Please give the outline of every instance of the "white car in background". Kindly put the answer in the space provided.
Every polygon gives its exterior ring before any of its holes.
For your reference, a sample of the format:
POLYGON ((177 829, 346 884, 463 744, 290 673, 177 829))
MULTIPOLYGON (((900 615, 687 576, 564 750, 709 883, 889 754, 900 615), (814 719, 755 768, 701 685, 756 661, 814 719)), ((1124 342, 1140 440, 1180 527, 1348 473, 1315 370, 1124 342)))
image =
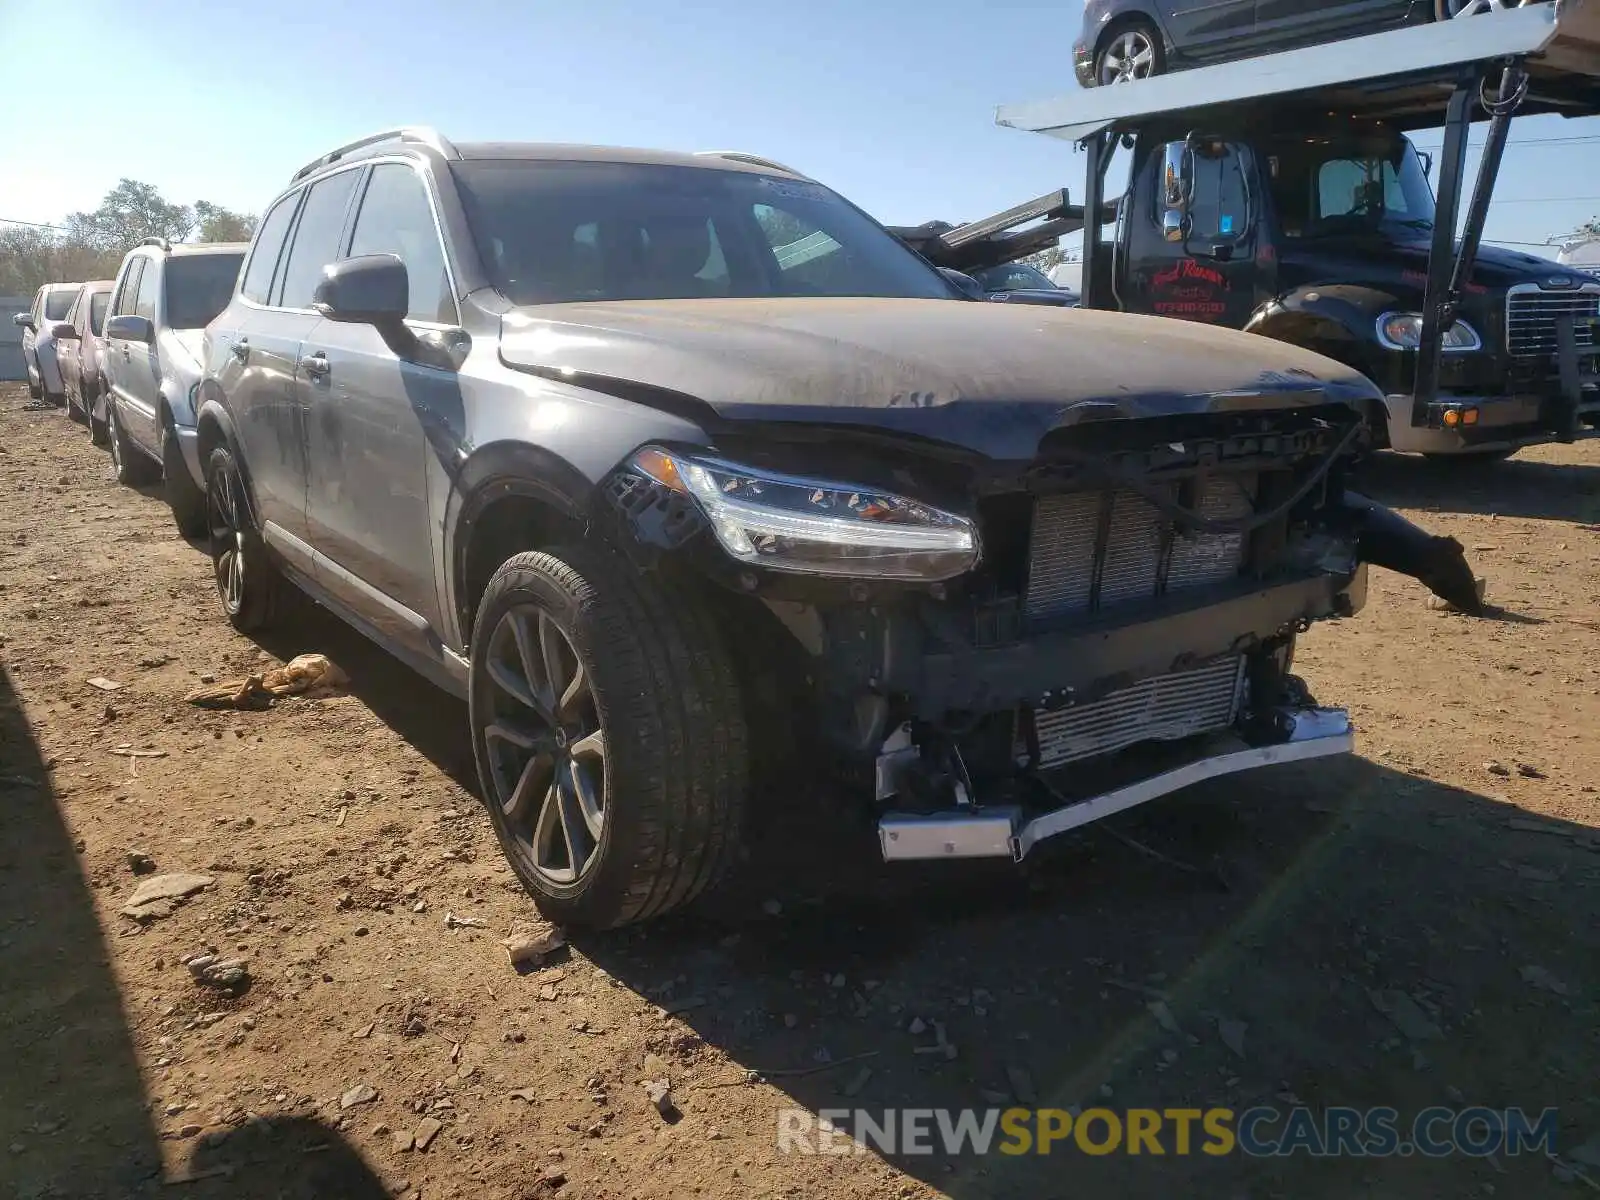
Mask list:
POLYGON ((29 394, 35 399, 43 398, 59 405, 64 399, 63 385, 56 353, 54 326, 65 321, 82 285, 78 283, 45 284, 38 291, 28 312, 16 314, 13 318, 14 323, 23 328, 22 351, 28 378, 29 394))

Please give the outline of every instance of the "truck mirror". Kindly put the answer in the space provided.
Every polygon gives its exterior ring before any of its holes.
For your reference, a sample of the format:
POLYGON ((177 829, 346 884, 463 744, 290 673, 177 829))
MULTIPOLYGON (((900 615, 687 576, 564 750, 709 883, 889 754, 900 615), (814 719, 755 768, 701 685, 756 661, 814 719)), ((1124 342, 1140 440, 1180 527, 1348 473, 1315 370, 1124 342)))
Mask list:
POLYGON ((1170 243, 1177 243, 1185 241, 1187 218, 1184 213, 1176 209, 1168 209, 1164 213, 1163 218, 1162 229, 1165 240, 1170 243))
POLYGON ((1423 173, 1425 178, 1430 177, 1433 165, 1433 157, 1431 153, 1424 151, 1418 151, 1423 173))
POLYGON ((1182 213, 1187 211, 1190 197, 1189 175, 1190 153, 1186 142, 1171 142, 1166 145, 1163 170, 1163 192, 1164 208, 1182 213))

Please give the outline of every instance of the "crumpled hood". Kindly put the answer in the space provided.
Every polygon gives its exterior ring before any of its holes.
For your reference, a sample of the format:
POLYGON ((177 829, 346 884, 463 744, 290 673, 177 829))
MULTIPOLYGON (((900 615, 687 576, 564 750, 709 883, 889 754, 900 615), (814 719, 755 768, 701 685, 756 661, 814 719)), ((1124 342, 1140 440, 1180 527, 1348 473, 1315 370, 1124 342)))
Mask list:
POLYGON ((1354 403, 1378 396, 1372 385, 1354 371, 1323 357, 1272 339, 1165 319, 1031 305, 937 300, 788 298, 781 299, 644 301, 533 306, 505 316, 500 355, 508 366, 668 408, 700 407, 707 423, 753 420, 857 425, 933 438, 996 458, 1031 459, 1042 436, 1089 414, 1135 418, 1242 408, 1288 408, 1339 400, 1354 403))

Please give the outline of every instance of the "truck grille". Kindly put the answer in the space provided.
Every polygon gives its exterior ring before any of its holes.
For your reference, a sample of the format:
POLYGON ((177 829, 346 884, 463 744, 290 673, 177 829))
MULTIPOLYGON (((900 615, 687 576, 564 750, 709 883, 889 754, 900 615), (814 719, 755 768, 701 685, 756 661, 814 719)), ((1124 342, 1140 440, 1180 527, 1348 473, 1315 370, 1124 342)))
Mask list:
POLYGON ((1048 768, 1083 759, 1108 754, 1140 742, 1155 740, 1175 740, 1230 727, 1237 717, 1244 659, 1230 656, 1198 667, 1148 679, 1094 702, 1048 712, 1035 712, 1034 722, 1039 749, 1039 766, 1048 768))
MULTIPOLYGON (((1235 575, 1243 565, 1245 542, 1242 534, 1200 534, 1191 537, 1172 533, 1172 523, 1144 498, 1130 491, 1082 492, 1042 497, 1035 503, 1024 610, 1030 619, 1043 619, 1079 613, 1225 580, 1235 575), (1099 590, 1095 592, 1097 538, 1106 504, 1110 506, 1109 526, 1099 572, 1099 590)), ((1251 513, 1257 478, 1252 474, 1209 477, 1193 507, 1208 519, 1235 519, 1251 513)), ((1169 496, 1178 500, 1177 485, 1166 485, 1169 496)))
POLYGON ((1595 346, 1594 334, 1588 319, 1600 316, 1600 293, 1592 291, 1559 293, 1539 291, 1514 291, 1507 297, 1507 342, 1509 353, 1515 356, 1554 356, 1557 350, 1556 319, 1558 315, 1569 314, 1574 317, 1574 341, 1579 350, 1595 346))

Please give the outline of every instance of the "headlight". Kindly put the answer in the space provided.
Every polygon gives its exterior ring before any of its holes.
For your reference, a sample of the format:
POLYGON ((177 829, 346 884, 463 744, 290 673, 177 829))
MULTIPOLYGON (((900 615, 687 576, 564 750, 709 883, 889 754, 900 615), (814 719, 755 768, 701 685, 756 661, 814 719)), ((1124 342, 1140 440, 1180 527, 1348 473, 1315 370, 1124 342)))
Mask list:
MULTIPOLYGON (((1413 313, 1386 313, 1377 322, 1377 338, 1385 348, 1393 350, 1411 350, 1419 347, 1421 338, 1422 315, 1413 313)), ((1478 334, 1467 322, 1457 319, 1445 333, 1442 348, 1447 352, 1462 352, 1480 350, 1483 345, 1478 334)))
POLYGON ((735 559, 779 570, 820 575, 919 581, 945 580, 971 570, 979 558, 976 530, 971 521, 903 497, 844 484, 783 477, 724 462, 695 458, 653 447, 640 451, 631 461, 635 469, 664 486, 693 498, 704 512, 724 550, 735 559))

